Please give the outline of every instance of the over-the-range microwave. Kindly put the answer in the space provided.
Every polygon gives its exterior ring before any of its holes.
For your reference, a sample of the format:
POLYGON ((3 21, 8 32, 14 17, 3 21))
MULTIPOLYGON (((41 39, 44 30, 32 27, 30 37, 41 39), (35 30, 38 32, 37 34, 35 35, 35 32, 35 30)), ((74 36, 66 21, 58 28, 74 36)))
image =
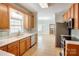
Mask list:
POLYGON ((74 29, 74 18, 70 18, 66 23, 67 23, 67 27, 70 29, 74 29))

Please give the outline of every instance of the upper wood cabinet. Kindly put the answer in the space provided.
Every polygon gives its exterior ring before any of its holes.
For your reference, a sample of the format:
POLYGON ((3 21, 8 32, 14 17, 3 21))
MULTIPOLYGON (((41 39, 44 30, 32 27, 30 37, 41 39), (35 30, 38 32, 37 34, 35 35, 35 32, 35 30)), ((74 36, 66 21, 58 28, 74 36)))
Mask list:
POLYGON ((79 4, 77 3, 76 3, 72 5, 69 9, 64 15, 64 19, 67 20, 70 18, 74 18, 74 29, 79 29, 79 4), (67 17, 66 15, 67 12, 67 17))
POLYGON ((74 13, 74 25, 75 29, 79 29, 79 4, 77 3, 75 4, 74 5, 75 10, 74 13))
POLYGON ((71 10, 69 8, 68 13, 68 18, 67 18, 68 20, 71 16, 71 10))
POLYGON ((24 23, 24 27, 25 29, 29 29, 29 17, 26 13, 25 16, 24 23))
POLYGON ((74 18, 74 10, 75 12, 74 3, 71 7, 71 18, 74 18))
POLYGON ((29 28, 34 28, 34 16, 29 16, 29 28))
POLYGON ((64 15, 64 20, 67 21, 68 15, 67 11, 64 15))
POLYGON ((4 4, 0 4, 0 29, 9 29, 9 13, 8 6, 4 4))
POLYGON ((29 15, 25 14, 24 25, 25 30, 26 29, 30 29, 34 28, 34 16, 29 15))

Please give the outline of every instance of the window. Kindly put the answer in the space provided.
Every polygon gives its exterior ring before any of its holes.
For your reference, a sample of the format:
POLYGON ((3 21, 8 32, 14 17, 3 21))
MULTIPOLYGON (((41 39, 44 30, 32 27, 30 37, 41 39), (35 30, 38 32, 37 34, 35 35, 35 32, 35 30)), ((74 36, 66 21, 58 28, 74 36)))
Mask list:
POLYGON ((23 32, 23 25, 24 15, 20 12, 14 9, 10 8, 10 31, 11 33, 18 32, 23 32))

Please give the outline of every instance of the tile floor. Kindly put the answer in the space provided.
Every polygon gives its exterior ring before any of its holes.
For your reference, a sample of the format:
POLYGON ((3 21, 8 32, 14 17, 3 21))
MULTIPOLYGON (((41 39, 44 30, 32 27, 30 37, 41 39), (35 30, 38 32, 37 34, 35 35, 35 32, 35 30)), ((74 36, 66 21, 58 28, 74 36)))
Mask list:
POLYGON ((38 38, 38 43, 30 49, 25 53, 24 54, 23 56, 59 56, 60 48, 56 48, 55 45, 55 35, 54 35, 42 34, 44 35, 39 35, 38 38))

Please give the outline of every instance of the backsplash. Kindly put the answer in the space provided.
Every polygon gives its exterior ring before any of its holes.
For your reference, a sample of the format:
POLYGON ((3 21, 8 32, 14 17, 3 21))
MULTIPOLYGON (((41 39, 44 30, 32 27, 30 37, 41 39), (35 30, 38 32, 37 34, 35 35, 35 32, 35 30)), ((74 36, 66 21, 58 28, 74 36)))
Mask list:
POLYGON ((33 29, 34 30, 28 30, 30 31, 24 30, 21 32, 22 31, 18 32, 12 32, 9 30, 0 30, 0 39, 9 38, 10 37, 14 37, 19 35, 23 35, 25 33, 32 33, 37 31, 33 29))
POLYGON ((77 38, 79 38, 79 30, 77 29, 73 29, 71 35, 77 38))

